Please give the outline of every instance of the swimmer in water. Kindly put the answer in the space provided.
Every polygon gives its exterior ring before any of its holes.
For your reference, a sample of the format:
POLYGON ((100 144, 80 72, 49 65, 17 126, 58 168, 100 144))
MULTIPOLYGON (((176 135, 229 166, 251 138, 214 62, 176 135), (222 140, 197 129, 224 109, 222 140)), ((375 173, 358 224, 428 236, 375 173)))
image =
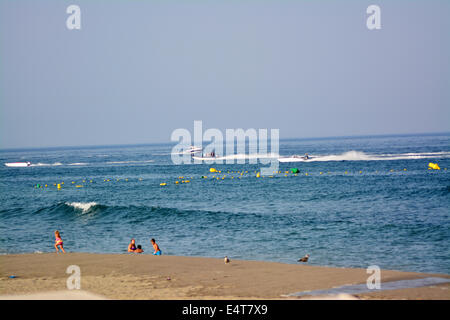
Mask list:
POLYGON ((56 253, 58 253, 60 248, 61 252, 62 250, 62 253, 65 253, 65 251, 63 247, 63 241, 58 230, 56 230, 54 234, 55 234, 55 245, 56 253), (57 248, 59 247, 59 249, 57 248))
POLYGON ((153 244, 154 251, 153 255, 161 255, 162 253, 158 245, 156 244, 155 239, 152 238, 151 240, 152 246, 153 244))
POLYGON ((131 239, 131 241, 128 247, 128 252, 135 252, 136 248, 137 250, 135 243, 135 239, 131 239))
POLYGON ((143 253, 144 252, 141 245, 137 245, 137 249, 133 252, 138 253, 143 253))

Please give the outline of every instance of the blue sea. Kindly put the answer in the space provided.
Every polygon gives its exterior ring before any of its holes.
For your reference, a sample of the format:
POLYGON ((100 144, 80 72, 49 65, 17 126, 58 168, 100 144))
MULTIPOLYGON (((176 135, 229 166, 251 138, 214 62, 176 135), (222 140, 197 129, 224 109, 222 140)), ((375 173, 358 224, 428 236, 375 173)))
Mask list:
POLYGON ((450 134, 379 136, 280 140, 279 156, 309 153, 314 162, 280 163, 279 174, 257 178, 256 174, 264 164, 190 164, 174 165, 171 160, 172 144, 55 148, 0 151, 0 253, 54 252, 54 230, 60 231, 67 252, 124 253, 131 238, 143 246, 145 253, 151 253, 150 237, 156 239, 164 254, 173 255, 212 257, 297 263, 299 257, 310 254, 309 265, 365 268, 374 264, 386 269, 450 274, 450 173, 450 134), (30 161, 33 165, 23 168, 5 167, 4 162, 30 161), (438 163, 441 170, 428 170, 429 162, 438 163), (300 174, 284 173, 298 167, 300 174), (212 166, 222 173, 209 173, 212 166))

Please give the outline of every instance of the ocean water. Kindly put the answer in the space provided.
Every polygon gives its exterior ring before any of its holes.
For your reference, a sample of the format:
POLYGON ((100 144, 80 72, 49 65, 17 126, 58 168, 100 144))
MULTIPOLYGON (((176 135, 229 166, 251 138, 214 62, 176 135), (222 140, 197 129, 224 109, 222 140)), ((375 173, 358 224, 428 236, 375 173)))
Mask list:
POLYGON ((271 177, 255 177, 262 164, 196 164, 174 165, 171 161, 172 144, 102 147, 80 147, 0 151, 0 253, 53 252, 54 230, 60 230, 65 249, 70 252, 124 253, 131 238, 143 246, 145 253, 151 253, 150 237, 156 239, 165 255, 197 256, 270 261, 294 263, 305 254, 310 254, 309 264, 340 267, 366 267, 374 264, 386 269, 425 272, 450 273, 450 174, 450 134, 281 140, 279 153, 281 157, 308 152, 316 161, 296 163, 279 163, 281 172, 271 177), (8 168, 3 162, 30 161, 34 164, 26 168, 8 168), (437 162, 442 170, 428 170, 428 162, 437 162), (296 176, 284 171, 297 167, 301 172, 296 176), (211 167, 221 170, 220 174, 209 173, 211 167), (53 184, 63 183, 61 191, 53 184))

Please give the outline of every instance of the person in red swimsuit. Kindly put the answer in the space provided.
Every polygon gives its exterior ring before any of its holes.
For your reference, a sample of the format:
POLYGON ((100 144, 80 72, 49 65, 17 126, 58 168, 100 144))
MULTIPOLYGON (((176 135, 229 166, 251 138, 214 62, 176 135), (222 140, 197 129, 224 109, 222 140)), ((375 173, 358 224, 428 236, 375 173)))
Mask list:
POLYGON ((56 253, 60 252, 59 251, 58 246, 62 252, 65 253, 65 251, 63 247, 63 241, 58 230, 56 230, 55 233, 55 245, 56 253))

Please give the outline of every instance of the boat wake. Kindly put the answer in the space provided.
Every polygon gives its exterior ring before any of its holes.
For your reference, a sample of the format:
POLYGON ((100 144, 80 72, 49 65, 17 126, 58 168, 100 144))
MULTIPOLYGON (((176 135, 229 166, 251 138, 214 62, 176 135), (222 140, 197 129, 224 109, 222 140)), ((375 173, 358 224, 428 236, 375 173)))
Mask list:
POLYGON ((277 159, 281 162, 316 162, 339 161, 378 161, 387 160, 389 161, 398 160, 431 159, 441 158, 450 158, 450 152, 439 152, 417 153, 388 154, 368 154, 360 151, 356 151, 352 150, 341 154, 329 155, 310 155, 310 159, 306 160, 300 157, 284 157, 277 159))
POLYGON ((243 161, 250 160, 273 158, 277 158, 280 156, 277 154, 273 153, 261 154, 255 153, 253 154, 236 154, 223 156, 209 157, 193 156, 194 161, 195 160, 210 161, 232 161, 239 160, 243 161))

